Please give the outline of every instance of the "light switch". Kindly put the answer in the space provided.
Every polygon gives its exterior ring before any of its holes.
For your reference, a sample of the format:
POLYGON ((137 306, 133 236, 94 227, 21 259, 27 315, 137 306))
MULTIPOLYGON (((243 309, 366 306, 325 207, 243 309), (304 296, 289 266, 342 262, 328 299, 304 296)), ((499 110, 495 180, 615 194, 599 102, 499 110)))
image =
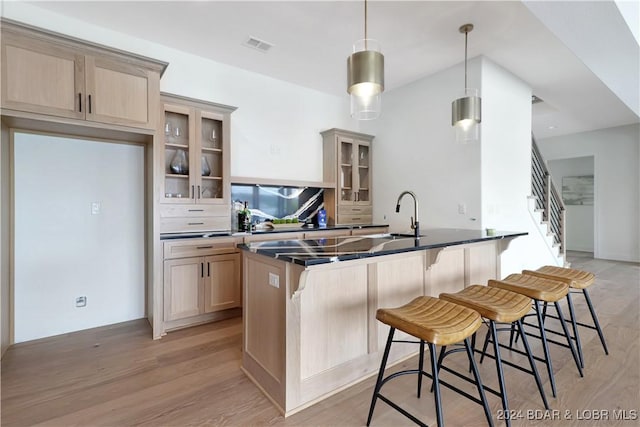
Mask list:
POLYGON ((458 213, 462 215, 466 214, 467 208, 465 203, 459 203, 458 206, 458 213))
POLYGON ((279 275, 271 273, 269 273, 269 285, 270 285, 276 288, 279 288, 279 275))
POLYGON ((91 207, 91 213, 92 215, 96 215, 101 213, 101 206, 100 202, 92 202, 91 207))

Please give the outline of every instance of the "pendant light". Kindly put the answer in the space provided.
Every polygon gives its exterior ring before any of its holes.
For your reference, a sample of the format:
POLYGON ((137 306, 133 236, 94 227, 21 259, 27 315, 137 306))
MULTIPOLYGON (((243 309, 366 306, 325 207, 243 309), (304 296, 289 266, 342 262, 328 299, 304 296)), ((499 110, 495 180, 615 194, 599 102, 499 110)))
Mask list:
POLYGON ((377 118, 380 114, 381 108, 381 94, 384 89, 384 57, 380 51, 380 46, 376 40, 368 39, 367 32, 367 0, 364 0, 364 39, 356 42, 353 47, 353 53, 347 58, 347 74, 348 86, 347 90, 350 95, 351 103, 351 116, 359 120, 369 120, 377 118))
POLYGON ((481 122, 481 99, 477 89, 471 89, 467 87, 467 67, 468 33, 472 31, 474 27, 473 24, 464 24, 459 29, 460 33, 465 33, 465 57, 464 92, 464 96, 452 102, 452 124, 455 128, 456 132, 456 140, 460 143, 467 143, 479 140, 479 125, 481 122))

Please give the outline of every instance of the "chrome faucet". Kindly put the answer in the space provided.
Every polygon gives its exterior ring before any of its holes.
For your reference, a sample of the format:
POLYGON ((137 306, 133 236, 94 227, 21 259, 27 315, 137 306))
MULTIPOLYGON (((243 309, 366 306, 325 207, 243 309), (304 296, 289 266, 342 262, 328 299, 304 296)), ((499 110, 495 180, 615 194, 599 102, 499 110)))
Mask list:
POLYGON ((408 194, 413 198, 414 202, 414 217, 411 217, 411 229, 414 230, 415 237, 416 239, 420 237, 419 225, 418 214, 418 201, 416 195, 411 191, 403 191, 399 196, 397 200, 396 209, 396 213, 400 213, 400 206, 401 200, 404 196, 408 194))

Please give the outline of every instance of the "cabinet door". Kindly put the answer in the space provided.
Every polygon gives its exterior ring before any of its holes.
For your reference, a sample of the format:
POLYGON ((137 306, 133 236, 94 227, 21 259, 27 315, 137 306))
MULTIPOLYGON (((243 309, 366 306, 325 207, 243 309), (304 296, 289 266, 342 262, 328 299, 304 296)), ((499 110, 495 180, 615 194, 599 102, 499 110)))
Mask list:
POLYGON ((164 321, 170 321, 185 318, 197 315, 203 313, 203 285, 204 265, 202 256, 201 257, 188 258, 169 260, 164 262, 164 321))
POLYGON ((162 159, 159 164, 163 167, 164 189, 161 199, 162 203, 184 204, 194 202, 195 184, 191 175, 194 170, 192 166, 193 161, 192 136, 194 127, 193 112, 191 108, 179 105, 164 104, 164 118, 161 136, 164 148, 161 152, 162 159))
POLYGON ((207 313, 241 306, 240 259, 240 254, 232 254, 204 257, 205 268, 204 291, 204 312, 207 313))
POLYGON ((353 163, 354 177, 354 182, 356 183, 355 192, 355 203, 358 205, 371 205, 371 191, 370 187, 371 181, 370 164, 370 144, 365 141, 358 141, 357 145, 355 158, 353 163))
POLYGON ((159 78, 156 73, 134 65, 113 59, 96 56, 85 56, 86 71, 87 109, 86 119, 92 121, 151 129, 155 127, 154 112, 155 106, 149 106, 150 88, 157 87, 154 80, 159 78))
POLYGON ((194 171, 199 172, 195 176, 195 186, 196 202, 202 204, 226 204, 230 197, 228 187, 228 180, 229 174, 228 167, 229 163, 227 159, 229 155, 228 144, 226 140, 227 130, 224 115, 206 111, 196 111, 196 144, 197 150, 194 157, 194 171))
POLYGON ((5 108, 70 118, 84 119, 86 106, 84 104, 84 56, 71 49, 27 37, 19 37, 9 32, 3 33, 2 48, 2 107, 5 108))
POLYGON ((338 204, 343 205, 349 205, 354 204, 356 199, 357 183, 355 177, 353 164, 356 153, 356 145, 354 139, 337 136, 338 162, 338 181, 337 185, 338 189, 338 204))

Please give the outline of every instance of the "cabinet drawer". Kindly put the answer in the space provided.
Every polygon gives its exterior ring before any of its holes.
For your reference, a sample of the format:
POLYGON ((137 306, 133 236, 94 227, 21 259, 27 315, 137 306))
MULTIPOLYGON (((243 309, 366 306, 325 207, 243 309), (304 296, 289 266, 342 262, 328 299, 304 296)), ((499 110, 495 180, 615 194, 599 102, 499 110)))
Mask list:
POLYGON ((182 218, 203 217, 223 217, 230 218, 230 210, 228 206, 224 205, 194 205, 191 204, 187 205, 160 205, 160 218, 174 218, 178 217, 182 218))
POLYGON ((237 250, 236 245, 237 239, 230 237, 219 237, 208 239, 186 240, 164 242, 164 259, 182 258, 189 257, 233 253, 237 250))
POLYGON ((372 216, 372 206, 338 206, 338 215, 356 215, 354 216, 363 215, 367 215, 372 216))
POLYGON ((372 215, 356 214, 351 214, 349 215, 338 215, 337 223, 342 225, 347 224, 372 224, 372 215))
POLYGON ((230 217, 189 217, 185 218, 179 217, 174 218, 160 218, 160 233, 167 233, 190 232, 222 231, 226 231, 230 230, 230 217))

